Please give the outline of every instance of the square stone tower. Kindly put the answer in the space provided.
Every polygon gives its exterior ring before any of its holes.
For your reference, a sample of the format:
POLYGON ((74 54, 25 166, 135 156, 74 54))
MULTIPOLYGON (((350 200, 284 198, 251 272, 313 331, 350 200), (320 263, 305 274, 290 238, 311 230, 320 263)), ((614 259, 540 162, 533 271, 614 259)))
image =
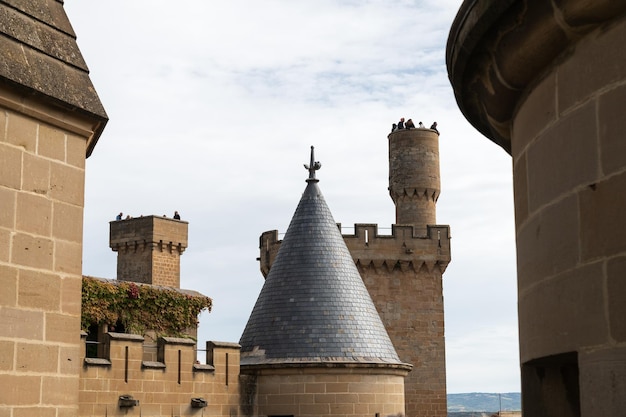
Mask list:
POLYGON ((140 283, 180 288, 180 257, 188 245, 188 222, 157 216, 147 216, 110 222, 110 248, 118 253, 117 268, 117 279, 140 283))

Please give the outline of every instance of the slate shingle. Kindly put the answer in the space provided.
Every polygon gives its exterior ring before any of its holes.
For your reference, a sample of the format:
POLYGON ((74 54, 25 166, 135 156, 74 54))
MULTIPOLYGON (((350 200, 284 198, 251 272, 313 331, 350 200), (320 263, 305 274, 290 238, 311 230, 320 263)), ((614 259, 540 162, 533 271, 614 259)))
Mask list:
POLYGON ((315 179, 310 178, 286 233, 277 255, 239 342, 241 346, 241 364, 312 362, 364 362, 401 363, 358 271, 315 179))

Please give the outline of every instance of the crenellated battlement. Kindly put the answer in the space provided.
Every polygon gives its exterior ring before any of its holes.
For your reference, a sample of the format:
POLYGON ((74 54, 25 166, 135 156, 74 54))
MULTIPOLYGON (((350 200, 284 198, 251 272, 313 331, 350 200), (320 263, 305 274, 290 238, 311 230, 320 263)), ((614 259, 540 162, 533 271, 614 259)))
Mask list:
POLYGON ((427 225, 426 236, 420 235, 418 229, 411 225, 392 225, 391 235, 379 234, 378 225, 374 224, 355 224, 353 235, 342 234, 344 240, 357 266, 362 267, 373 266, 378 269, 383 268, 390 270, 397 268, 418 270, 425 267, 430 271, 437 266, 443 274, 450 260, 450 230, 448 225, 427 225))
MULTIPOLYGON (((451 258, 450 247, 450 228, 446 225, 428 225, 426 231, 426 235, 420 235, 420 230, 411 225, 392 225, 390 234, 380 234, 378 224, 354 224, 354 234, 341 234, 356 264, 360 267, 371 266, 391 270, 395 268, 411 268, 417 270, 425 267, 429 271, 438 266, 443 274, 451 258)), ((277 254, 282 241, 277 230, 263 232, 260 238, 260 257, 259 257, 261 272, 266 277, 277 254)), ((341 231, 340 222, 338 226, 341 231)))
MULTIPOLYGON (((109 332, 104 340, 103 357, 95 358, 84 357, 80 377, 80 415, 103 416, 128 415, 128 406, 135 410, 131 415, 198 415, 195 409, 207 406, 206 415, 232 415, 238 411, 240 346, 236 343, 206 342, 206 364, 199 364, 196 359, 196 342, 191 338, 159 337, 157 361, 144 361, 144 338, 139 335, 109 332)), ((82 332, 83 348, 86 348, 86 333, 82 332)))

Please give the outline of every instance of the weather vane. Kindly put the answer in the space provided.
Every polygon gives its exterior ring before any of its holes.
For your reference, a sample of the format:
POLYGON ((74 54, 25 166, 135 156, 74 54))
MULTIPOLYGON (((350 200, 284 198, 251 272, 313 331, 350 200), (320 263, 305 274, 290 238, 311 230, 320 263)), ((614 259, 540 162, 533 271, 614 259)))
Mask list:
POLYGON ((309 172, 309 176, 307 181, 310 180, 316 180, 315 171, 320 169, 321 167, 321 163, 317 161, 314 161, 314 146, 311 146, 310 163, 311 164, 304 164, 304 166, 309 172))

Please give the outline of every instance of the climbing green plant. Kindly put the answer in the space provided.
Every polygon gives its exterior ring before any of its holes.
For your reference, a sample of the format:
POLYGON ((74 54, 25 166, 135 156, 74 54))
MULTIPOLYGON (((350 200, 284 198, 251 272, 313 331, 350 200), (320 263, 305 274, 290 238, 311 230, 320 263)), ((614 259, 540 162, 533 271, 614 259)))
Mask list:
POLYGON ((200 295, 188 295, 172 289, 147 285, 138 285, 132 282, 118 281, 114 283, 83 276, 82 288, 81 326, 83 330, 87 330, 90 325, 115 324, 119 319, 129 333, 143 334, 147 331, 155 331, 158 335, 175 336, 183 335, 186 330, 196 327, 198 315, 204 310, 211 311, 212 305, 211 298, 200 295))

